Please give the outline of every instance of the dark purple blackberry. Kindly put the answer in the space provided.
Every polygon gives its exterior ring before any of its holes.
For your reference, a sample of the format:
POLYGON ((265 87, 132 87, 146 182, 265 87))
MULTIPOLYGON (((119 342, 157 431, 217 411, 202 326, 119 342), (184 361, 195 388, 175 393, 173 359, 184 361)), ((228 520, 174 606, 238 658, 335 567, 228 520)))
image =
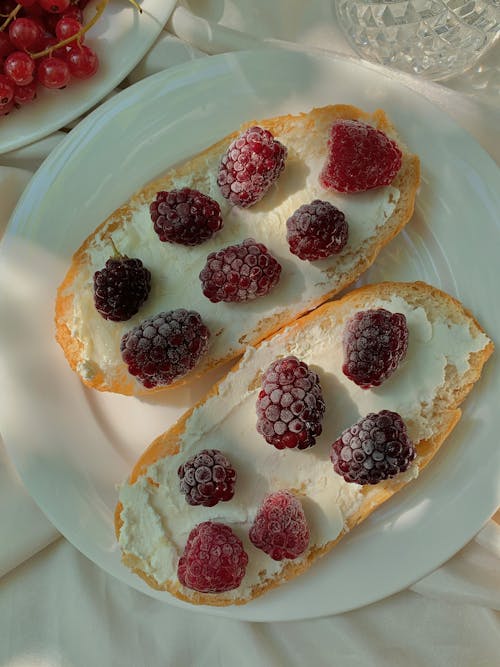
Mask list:
POLYGON ((342 369, 345 375, 361 387, 365 389, 378 386, 388 378, 396 369, 406 354, 408 345, 408 330, 405 316, 400 313, 391 313, 384 308, 374 310, 360 311, 352 316, 345 326, 343 336, 344 363, 342 369))
POLYGON ((236 479, 236 473, 226 456, 216 449, 206 449, 199 452, 180 466, 178 470, 178 475, 180 479, 180 491, 185 494, 187 502, 191 505, 202 505, 208 507, 212 507, 220 501, 228 501, 234 496, 234 486, 236 479))
POLYGON ((343 213, 329 202, 319 200, 315 200, 308 204, 300 206, 287 221, 287 239, 291 252, 304 260, 316 260, 328 257, 341 251, 347 243, 348 231, 348 226, 343 213))
POLYGON ((151 273, 142 263, 140 259, 123 256, 117 256, 107 260, 104 268, 95 272, 93 278, 95 307, 104 319, 115 321, 126 321, 136 314, 149 295, 151 283, 151 273))
POLYGON ((211 238, 213 234, 223 228, 223 222, 219 205, 215 200, 196 190, 185 187, 177 190, 157 192, 155 200, 150 204, 150 212, 155 231, 162 242, 171 242, 189 246, 195 246, 211 238))
POLYGON ((269 253, 264 245, 252 239, 246 239, 240 244, 230 246, 209 254, 205 265, 199 275, 202 285, 203 294, 212 302, 239 302, 251 300, 267 294, 278 282, 281 271, 281 264, 269 253))
POLYGON ((123 335, 120 347, 123 360, 127 364, 129 372, 134 376, 147 388, 168 385, 183 376, 195 367, 200 358, 207 350, 210 333, 197 312, 181 309, 166 312, 162 312, 141 322, 138 326, 123 335))
POLYGON ((248 129, 230 144, 221 161, 217 181, 223 196, 238 207, 250 207, 262 198, 283 171, 287 154, 287 148, 274 138, 270 132, 254 125, 248 129))
POLYGON ((279 449, 292 448, 305 449, 314 445, 322 430, 322 423, 325 407, 318 375, 309 369, 307 365, 293 356, 288 356, 272 363, 264 373, 262 380, 262 388, 259 394, 256 406, 258 420, 257 431, 262 434, 267 442, 279 449))
POLYGON ((399 414, 386 410, 376 413, 371 413, 343 432, 341 436, 332 444, 330 457, 335 471, 339 474, 348 482, 354 482, 360 484, 376 484, 381 481, 392 477, 406 470, 416 456, 412 441, 408 437, 406 426, 399 414))

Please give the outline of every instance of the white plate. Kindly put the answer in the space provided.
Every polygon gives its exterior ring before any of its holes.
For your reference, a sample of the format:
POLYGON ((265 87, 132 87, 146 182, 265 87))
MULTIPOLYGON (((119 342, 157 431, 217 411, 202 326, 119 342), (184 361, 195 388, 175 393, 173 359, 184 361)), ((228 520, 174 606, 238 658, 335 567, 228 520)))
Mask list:
MULTIPOLYGON (((128 0, 110 0, 103 14, 86 35, 86 43, 98 53, 100 66, 96 75, 87 80, 72 79, 70 85, 63 90, 49 90, 39 86, 35 102, 14 111, 7 116, 0 117, 0 154, 29 144, 63 127, 94 106, 117 86, 139 62, 157 38, 176 4, 176 0, 138 0, 144 12, 139 13, 128 0)), ((92 0, 83 12, 87 22, 94 16, 97 0, 92 0)))
MULTIPOLYGON (((32 179, 13 216, 1 253, 0 424, 7 448, 28 490, 58 529, 81 551, 110 573, 139 590, 175 605, 186 606, 167 594, 151 590, 121 565, 113 530, 113 512, 117 498, 115 485, 125 478, 139 454, 153 437, 165 429, 207 388, 206 384, 145 400, 86 391, 68 367, 53 337, 52 311, 55 291, 67 268, 70 255, 101 220, 137 188, 169 166, 222 137, 245 120, 301 110, 328 103, 351 103, 367 109, 385 108, 410 147, 421 155, 424 176, 416 214, 406 231, 387 247, 365 279, 425 280, 458 296, 475 314, 494 339, 500 330, 500 315, 497 297, 500 175, 495 165, 469 136, 423 98, 389 78, 347 60, 282 51, 208 57, 150 77, 101 106, 60 144, 32 179)), ((374 602, 411 584, 449 558, 472 537, 493 512, 499 501, 500 450, 498 446, 500 383, 497 355, 489 361, 483 376, 466 403, 463 418, 430 467, 417 480, 379 509, 308 573, 244 607, 195 609, 247 620, 288 620, 340 612, 374 602)))

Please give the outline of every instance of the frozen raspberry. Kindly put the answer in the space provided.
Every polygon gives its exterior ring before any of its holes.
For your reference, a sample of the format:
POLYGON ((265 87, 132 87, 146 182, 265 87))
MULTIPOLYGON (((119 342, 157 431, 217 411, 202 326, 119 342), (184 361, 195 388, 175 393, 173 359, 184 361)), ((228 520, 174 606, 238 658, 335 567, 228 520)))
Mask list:
POLYGON ((163 312, 144 320, 137 326, 123 335, 120 347, 123 359, 128 366, 129 373, 135 376, 147 388, 171 384, 175 380, 183 376, 195 366, 208 347, 209 331, 197 312, 181 309, 163 312))
POLYGON ((371 126, 356 120, 339 120, 333 124, 328 144, 328 157, 320 175, 320 183, 327 189, 331 188, 340 192, 359 192, 390 184, 401 167, 402 154, 396 143, 390 139, 381 131, 371 126))
POLYGON ((352 316, 345 326, 343 336, 344 362, 342 369, 346 376, 364 389, 381 385, 396 369, 406 354, 408 345, 408 330, 405 316, 400 313, 391 313, 384 308, 374 310, 360 311, 352 316))
POLYGON ((242 243, 230 246, 209 254, 206 263, 199 276, 202 283, 203 294, 212 302, 241 302, 251 300, 267 294, 278 282, 281 271, 281 264, 269 253, 264 245, 252 239, 246 239, 242 243))
POLYGON ((346 244, 348 235, 348 226, 343 213, 329 202, 314 199, 310 204, 303 205, 297 209, 287 221, 287 239, 291 252, 304 260, 316 260, 328 257, 341 251, 346 244))
POLYGON ((310 532, 301 503, 289 490, 281 490, 267 496, 258 511, 249 533, 250 540, 255 546, 263 551, 275 560, 281 560, 285 558, 294 559, 303 554, 309 544, 310 532))
POLYGON ((415 451, 412 443, 408 436, 406 426, 398 413, 384 410, 378 413, 371 413, 343 432, 341 436, 332 444, 330 457, 335 471, 339 474, 348 482, 354 482, 360 484, 376 484, 381 481, 392 477, 406 470, 415 457, 415 451))
POLYGON ((199 452, 180 466, 178 470, 178 475, 180 479, 180 491, 185 494, 187 502, 191 505, 202 505, 208 507, 214 506, 220 501, 228 501, 234 496, 234 486, 236 478, 236 473, 229 461, 218 449, 206 449, 199 452))
POLYGON ((284 168, 287 154, 287 148, 274 138, 270 132, 254 125, 248 129, 230 144, 221 161, 217 181, 223 196, 235 205, 245 208, 251 206, 261 199, 277 179, 284 168))
POLYGON ((96 271, 93 278, 94 290, 94 302, 96 308, 103 318, 114 321, 124 321, 130 319, 147 299, 150 291, 151 281, 151 273, 142 263, 140 259, 123 256, 109 258, 103 269, 96 271))
POLYGON ((318 375, 309 369, 306 363, 300 361, 294 356, 288 356, 272 363, 264 373, 262 380, 262 387, 259 393, 256 406, 257 416, 257 431, 262 434, 266 441, 278 449, 292 448, 305 449, 314 445, 322 430, 322 423, 325 407, 318 375))
POLYGON ((215 522, 208 521, 199 524, 190 532, 184 552, 179 561, 177 575, 181 584, 193 590, 206 593, 218 593, 227 591, 237 588, 245 575, 248 558, 241 541, 233 532, 229 526, 215 522))
POLYGON ((154 228, 161 241, 176 243, 188 246, 195 246, 211 238, 213 234, 224 227, 219 204, 208 196, 198 191, 186 187, 178 190, 164 191, 157 192, 155 200, 150 204, 150 213, 154 228))

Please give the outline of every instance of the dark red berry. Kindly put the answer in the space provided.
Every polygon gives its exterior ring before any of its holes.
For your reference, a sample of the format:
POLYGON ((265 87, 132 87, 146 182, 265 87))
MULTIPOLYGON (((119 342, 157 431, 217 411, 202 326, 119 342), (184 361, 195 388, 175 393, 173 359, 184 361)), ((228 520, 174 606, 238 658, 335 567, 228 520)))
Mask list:
POLYGON ((186 187, 178 190, 162 191, 158 192, 155 199, 150 205, 150 212, 154 227, 161 241, 177 243, 189 246, 197 245, 207 240, 223 227, 223 222, 219 205, 216 201, 201 192, 186 187))
POLYGON ((142 263, 141 259, 124 257, 109 258, 103 269, 95 272, 94 277, 94 301, 96 309, 105 319, 115 321, 126 321, 136 314, 149 295, 151 283, 151 273, 142 263))
POLYGON ((405 315, 400 313, 393 313, 381 308, 377 309, 357 312, 349 319, 344 328, 343 337, 344 362, 342 369, 346 376, 364 389, 381 385, 397 368, 406 355, 408 344, 408 330, 405 315))
POLYGON ((333 124, 328 144, 328 157, 320 175, 320 183, 326 188, 331 188, 340 192, 359 192, 390 184, 401 167, 402 153, 395 141, 389 139, 385 133, 365 123, 355 120, 339 120, 333 124))
POLYGON ((308 204, 303 205, 297 209, 287 221, 287 239, 291 252, 304 260, 316 260, 328 257, 341 251, 347 243, 348 231, 348 226, 343 213, 329 202, 319 200, 315 200, 308 204))
POLYGON ((138 326, 128 332, 122 337, 120 347, 123 360, 128 366, 129 373, 135 376, 147 388, 169 385, 193 369, 207 349, 210 333, 197 312, 181 309, 166 312, 162 312, 141 322, 138 326))
POLYGON ((180 466, 178 470, 178 475, 180 479, 180 491, 185 494, 187 502, 191 505, 202 505, 208 507, 212 507, 220 501, 228 501, 234 496, 234 486, 237 474, 226 456, 216 449, 206 449, 199 452, 180 466))
POLYGON ((199 524, 191 530, 183 554, 179 560, 177 573, 180 583, 190 589, 205 593, 219 593, 235 589, 239 586, 245 574, 248 561, 248 556, 244 549, 241 541, 229 526, 215 522, 208 521, 199 524))
POLYGON ((241 302, 251 300, 267 294, 278 283, 281 271, 281 265, 268 251, 264 245, 252 239, 247 239, 237 245, 232 245, 215 252, 209 254, 205 265, 199 275, 204 295, 213 302, 241 302))
POLYGON ((272 558, 279 561, 285 558, 294 559, 303 554, 309 544, 310 534, 306 518, 300 501, 288 490, 281 490, 267 496, 258 511, 249 532, 249 538, 253 545, 262 550, 272 558))
POLYGON ((272 363, 264 373, 262 380, 262 388, 258 396, 256 407, 258 420, 257 431, 264 436, 265 440, 279 449, 292 448, 305 449, 314 445, 322 430, 322 423, 325 407, 318 375, 309 369, 307 365, 293 356, 288 356, 272 363))
POLYGON ((251 206, 261 199, 277 179, 284 168, 287 154, 287 148, 274 138, 270 132, 254 125, 248 129, 231 143, 221 161, 217 181, 223 196, 234 204, 241 207, 247 207, 251 206))
POLYGON ((330 457, 335 471, 343 477, 346 481, 361 484, 376 484, 381 481, 390 478, 407 469, 416 455, 413 444, 408 436, 405 423, 399 414, 386 410, 376 413, 371 413, 343 432, 341 436, 332 444, 330 457))

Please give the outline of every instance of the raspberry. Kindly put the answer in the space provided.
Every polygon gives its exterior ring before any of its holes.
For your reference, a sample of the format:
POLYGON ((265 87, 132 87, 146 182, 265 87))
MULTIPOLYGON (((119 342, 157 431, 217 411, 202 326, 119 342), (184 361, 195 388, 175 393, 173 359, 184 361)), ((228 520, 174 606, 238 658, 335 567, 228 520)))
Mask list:
POLYGON ((343 213, 329 202, 319 200, 315 200, 308 204, 300 206, 287 221, 287 239, 291 252, 304 260, 315 260, 327 257, 340 252, 346 244, 348 235, 348 226, 343 213))
POLYGON ((281 490, 267 496, 258 511, 253 524, 249 532, 250 541, 258 548, 262 550, 275 560, 281 560, 285 558, 294 559, 301 555, 307 548, 310 536, 309 529, 301 503, 294 495, 287 490, 281 490))
POLYGON ((128 370, 147 388, 166 385, 183 376, 194 367, 207 348, 210 333, 197 312, 178 309, 167 312, 163 312, 144 320, 137 326, 122 336, 120 347, 123 359, 128 366, 128 370))
POLYGON ((142 263, 140 259, 121 256, 108 259, 104 268, 95 272, 93 280, 94 288, 94 302, 96 308, 103 318, 114 321, 124 321, 130 319, 147 299, 150 291, 151 279, 151 273, 142 263))
POLYGON ((408 345, 408 330, 405 316, 400 313, 391 313, 384 308, 374 310, 360 311, 354 314, 348 321, 344 329, 343 337, 344 363, 342 369, 346 376, 364 389, 381 385, 396 369, 406 354, 408 345))
POLYGON ((406 470, 416 456, 412 441, 408 437, 406 426, 398 413, 384 410, 378 413, 371 413, 343 432, 341 436, 332 444, 330 457, 335 471, 339 474, 348 482, 354 482, 360 484, 376 484, 381 481, 392 477, 406 470))
POLYGON ((178 475, 180 479, 180 491, 185 494, 187 502, 191 505, 202 505, 208 507, 214 506, 220 501, 228 501, 234 496, 234 485, 236 478, 236 474, 229 461, 218 449, 206 449, 201 451, 181 465, 178 470, 178 475))
POLYGON ((328 144, 329 153, 325 164, 320 174, 320 182, 324 188, 332 188, 340 192, 359 192, 391 184, 401 165, 402 154, 396 143, 379 130, 371 126, 356 120, 340 120, 333 124, 328 144))
POLYGON ((211 238, 213 234, 224 227, 219 204, 208 196, 198 191, 186 187, 178 190, 164 191, 157 192, 155 200, 150 204, 150 213, 155 231, 162 242, 171 242, 189 246, 195 246, 211 238))
POLYGON ((272 363, 264 373, 262 380, 262 388, 258 396, 256 407, 258 420, 257 431, 264 436, 265 440, 278 449, 292 448, 305 449, 314 445, 322 430, 321 422, 325 411, 325 407, 318 375, 309 369, 306 363, 300 361, 294 356, 288 356, 272 363))
POLYGON ((208 593, 219 593, 238 588, 245 574, 248 558, 241 541, 233 532, 229 526, 215 522, 208 521, 199 524, 191 530, 183 554, 179 560, 177 574, 181 584, 193 590, 208 593))
POLYGON ((270 132, 254 125, 248 129, 230 144, 220 164, 217 182, 224 197, 234 204, 243 208, 250 207, 262 198, 277 179, 284 168, 287 155, 287 148, 273 137, 270 132))
POLYGON ((230 246, 209 254, 205 265, 199 275, 202 285, 203 294, 212 302, 239 302, 251 300, 267 294, 278 282, 281 271, 281 264, 269 253, 264 245, 249 238, 239 244, 230 246))

